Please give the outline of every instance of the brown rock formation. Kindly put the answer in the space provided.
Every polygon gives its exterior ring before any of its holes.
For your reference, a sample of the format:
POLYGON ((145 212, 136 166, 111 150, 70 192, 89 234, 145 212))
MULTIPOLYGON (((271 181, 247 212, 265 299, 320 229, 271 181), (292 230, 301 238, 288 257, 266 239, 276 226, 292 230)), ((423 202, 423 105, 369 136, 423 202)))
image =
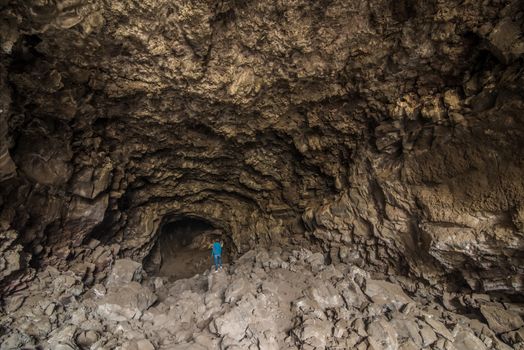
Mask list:
POLYGON ((228 233, 236 252, 245 252, 256 244, 273 245, 289 242, 321 246, 332 260, 400 271, 433 283, 463 280, 473 290, 519 292, 523 290, 524 194, 523 118, 524 106, 524 9, 521 1, 320 1, 210 1, 188 2, 156 1, 0 1, 0 220, 2 259, 0 275, 13 289, 30 274, 28 267, 48 262, 62 267, 91 253, 93 240, 119 244, 122 255, 140 259, 148 256, 164 224, 187 218, 202 220, 228 233))

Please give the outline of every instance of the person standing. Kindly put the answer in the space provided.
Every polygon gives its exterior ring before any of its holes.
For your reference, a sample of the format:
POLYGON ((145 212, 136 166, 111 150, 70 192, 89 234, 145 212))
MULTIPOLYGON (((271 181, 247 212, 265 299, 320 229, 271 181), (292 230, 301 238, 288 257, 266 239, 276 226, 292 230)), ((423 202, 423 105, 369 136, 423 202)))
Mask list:
POLYGON ((211 253, 212 257, 214 260, 215 268, 215 272, 219 270, 218 269, 219 267, 222 271, 222 260, 221 256, 223 243, 222 242, 217 240, 212 245, 212 249, 211 253))

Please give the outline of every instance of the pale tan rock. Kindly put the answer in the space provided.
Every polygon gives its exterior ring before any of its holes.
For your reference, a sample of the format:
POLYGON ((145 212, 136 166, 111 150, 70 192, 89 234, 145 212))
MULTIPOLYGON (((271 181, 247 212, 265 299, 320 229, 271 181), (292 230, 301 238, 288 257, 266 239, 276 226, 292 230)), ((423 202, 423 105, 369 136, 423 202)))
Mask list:
POLYGON ((367 279, 366 282, 366 286, 364 292, 368 297, 372 299, 374 303, 385 305, 398 310, 404 305, 414 301, 406 295, 400 286, 384 281, 367 279))
POLYGON ((457 349, 472 350, 476 349, 481 350, 487 349, 484 343, 478 338, 470 332, 462 331, 455 335, 455 338, 452 344, 457 349))
POLYGON ((401 344, 400 345, 398 349, 401 350, 414 350, 419 349, 421 348, 417 345, 411 340, 407 340, 407 341, 401 344))
POLYGON ((95 331, 89 330, 88 331, 82 332, 77 335, 76 339, 76 343, 84 347, 89 347, 93 344, 99 339, 99 336, 95 331))
POLYGON ((425 325, 422 325, 421 329, 420 330, 420 334, 422 338, 422 343, 423 347, 425 347, 429 346, 437 341, 437 337, 435 333, 432 328, 425 325))
POLYGON ((102 298, 96 301, 97 307, 97 313, 102 317, 112 321, 125 321, 133 319, 139 319, 147 308, 153 304, 157 297, 153 293, 152 291, 142 286, 137 282, 131 282, 109 290, 107 294, 102 298))
POLYGON ((443 323, 429 316, 425 316, 424 319, 427 324, 437 333, 441 335, 447 339, 451 341, 453 340, 453 336, 451 332, 447 329, 443 323))
POLYGON ((481 305, 480 310, 482 314, 486 319, 491 329, 496 333, 503 333, 516 330, 524 325, 524 321, 522 320, 521 316, 509 310, 505 310, 502 306, 481 305))
POLYGON ((398 348, 397 333, 390 323, 382 318, 376 321, 372 321, 367 327, 368 338, 367 339, 370 345, 373 349, 382 350, 392 350, 398 348))
POLYGON ((141 264, 130 259, 119 259, 114 262, 110 275, 109 275, 106 283, 107 287, 118 286, 134 281, 140 282, 142 279, 141 272, 142 274, 142 266, 141 264))
POLYGON ((398 334, 399 338, 409 340, 408 343, 413 343, 419 348, 423 346, 423 339, 419 331, 419 327, 413 318, 405 319, 399 319, 395 318, 390 321, 392 325, 398 334))

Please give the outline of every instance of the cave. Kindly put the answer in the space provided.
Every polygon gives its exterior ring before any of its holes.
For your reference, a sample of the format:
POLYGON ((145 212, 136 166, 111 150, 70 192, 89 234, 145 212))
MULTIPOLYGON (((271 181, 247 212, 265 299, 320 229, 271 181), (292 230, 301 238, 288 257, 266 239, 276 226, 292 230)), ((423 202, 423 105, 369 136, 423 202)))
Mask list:
POLYGON ((0 294, 0 348, 82 350, 261 349, 524 349, 524 2, 520 0, 459 1, 309 0, 280 1, 58 0, 0 0, 0 294), (214 272, 208 243, 217 237, 224 241, 224 269, 214 272))
MULTIPOLYGON (((152 275, 164 276, 171 280, 186 278, 205 271, 213 264, 210 254, 210 247, 213 242, 217 241, 227 242, 227 237, 221 230, 214 227, 211 223, 199 218, 185 217, 180 218, 165 220, 158 230, 156 241, 148 256, 144 260, 144 269, 152 275)), ((223 257, 223 263, 228 263, 227 259, 228 245, 226 244, 222 253, 223 257)))

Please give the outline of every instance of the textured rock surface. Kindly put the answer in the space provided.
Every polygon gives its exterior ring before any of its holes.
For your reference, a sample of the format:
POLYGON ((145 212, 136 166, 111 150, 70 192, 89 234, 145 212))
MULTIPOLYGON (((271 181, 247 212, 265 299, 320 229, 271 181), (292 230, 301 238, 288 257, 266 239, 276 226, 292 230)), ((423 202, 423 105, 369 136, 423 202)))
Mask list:
MULTIPOLYGON (((444 350, 481 349, 505 350, 523 347, 522 339, 517 336, 504 337, 502 342, 487 324, 444 308, 437 300, 431 290, 419 288, 407 306, 398 311, 395 305, 376 303, 371 299, 348 298, 348 292, 363 296, 367 285, 392 283, 370 278, 369 274, 356 266, 348 264, 311 264, 312 252, 301 248, 295 250, 288 248, 268 252, 263 250, 251 251, 239 258, 234 266, 225 266, 223 271, 212 273, 208 270, 189 279, 180 279, 173 283, 159 283, 160 278, 146 279, 142 285, 135 281, 122 282, 116 294, 110 284, 106 295, 102 285, 84 289, 85 293, 76 293, 83 283, 73 274, 49 270, 38 274, 39 283, 34 284, 32 292, 23 291, 6 299, 12 310, 9 316, 0 317, 0 322, 5 329, 18 329, 0 336, 0 346, 4 349, 17 349, 19 344, 55 349, 117 349, 122 350, 149 349, 247 349, 251 350, 288 349, 430 349, 444 350), (151 306, 151 301, 158 296, 158 302, 151 306), (48 296, 54 297, 55 302, 48 302, 48 296), (52 290, 51 296, 44 294, 52 290), (50 282, 55 288, 48 288, 50 282)), ((492 314, 506 312, 500 300, 494 300, 484 297, 480 309, 484 314, 488 307, 492 314)), ((118 273, 124 263, 120 261, 111 274, 118 273)), ((476 297, 470 294, 461 294, 456 297, 466 299, 476 297)), ((395 293, 406 294, 399 286, 395 293)))
POLYGON ((2 5, 1 128, 2 227, 13 228, 24 243, 37 248, 37 258, 53 256, 64 246, 78 246, 90 235, 120 243, 125 252, 143 258, 154 243, 160 226, 175 216, 201 217, 229 232, 240 252, 254 241, 274 242, 302 231, 319 239, 335 259, 407 269, 432 281, 448 273, 460 272, 473 290, 520 290, 522 286, 523 205, 522 110, 522 4, 517 1, 475 3, 445 2, 390 2, 264 3, 209 2, 175 4, 164 1, 107 3, 88 1, 46 3, 4 1, 2 5))
MULTIPOLYGON (((524 287, 524 155, 524 87, 524 10, 522 1, 379 1, 197 1, 0 1, 0 276, 4 290, 22 289, 35 274, 31 267, 50 264, 64 270, 75 265, 90 284, 101 280, 115 253, 139 260, 147 256, 158 239, 162 226, 186 217, 203 220, 227 233, 233 254, 244 252, 256 245, 278 245, 287 241, 328 251, 331 261, 412 275, 447 292, 458 286, 478 291, 520 293, 524 287)), ((301 334, 315 344, 323 344, 322 324, 306 325, 301 334)), ((463 332, 461 344, 476 344, 470 333, 463 332)), ((390 334, 382 321, 373 331, 390 334)))

